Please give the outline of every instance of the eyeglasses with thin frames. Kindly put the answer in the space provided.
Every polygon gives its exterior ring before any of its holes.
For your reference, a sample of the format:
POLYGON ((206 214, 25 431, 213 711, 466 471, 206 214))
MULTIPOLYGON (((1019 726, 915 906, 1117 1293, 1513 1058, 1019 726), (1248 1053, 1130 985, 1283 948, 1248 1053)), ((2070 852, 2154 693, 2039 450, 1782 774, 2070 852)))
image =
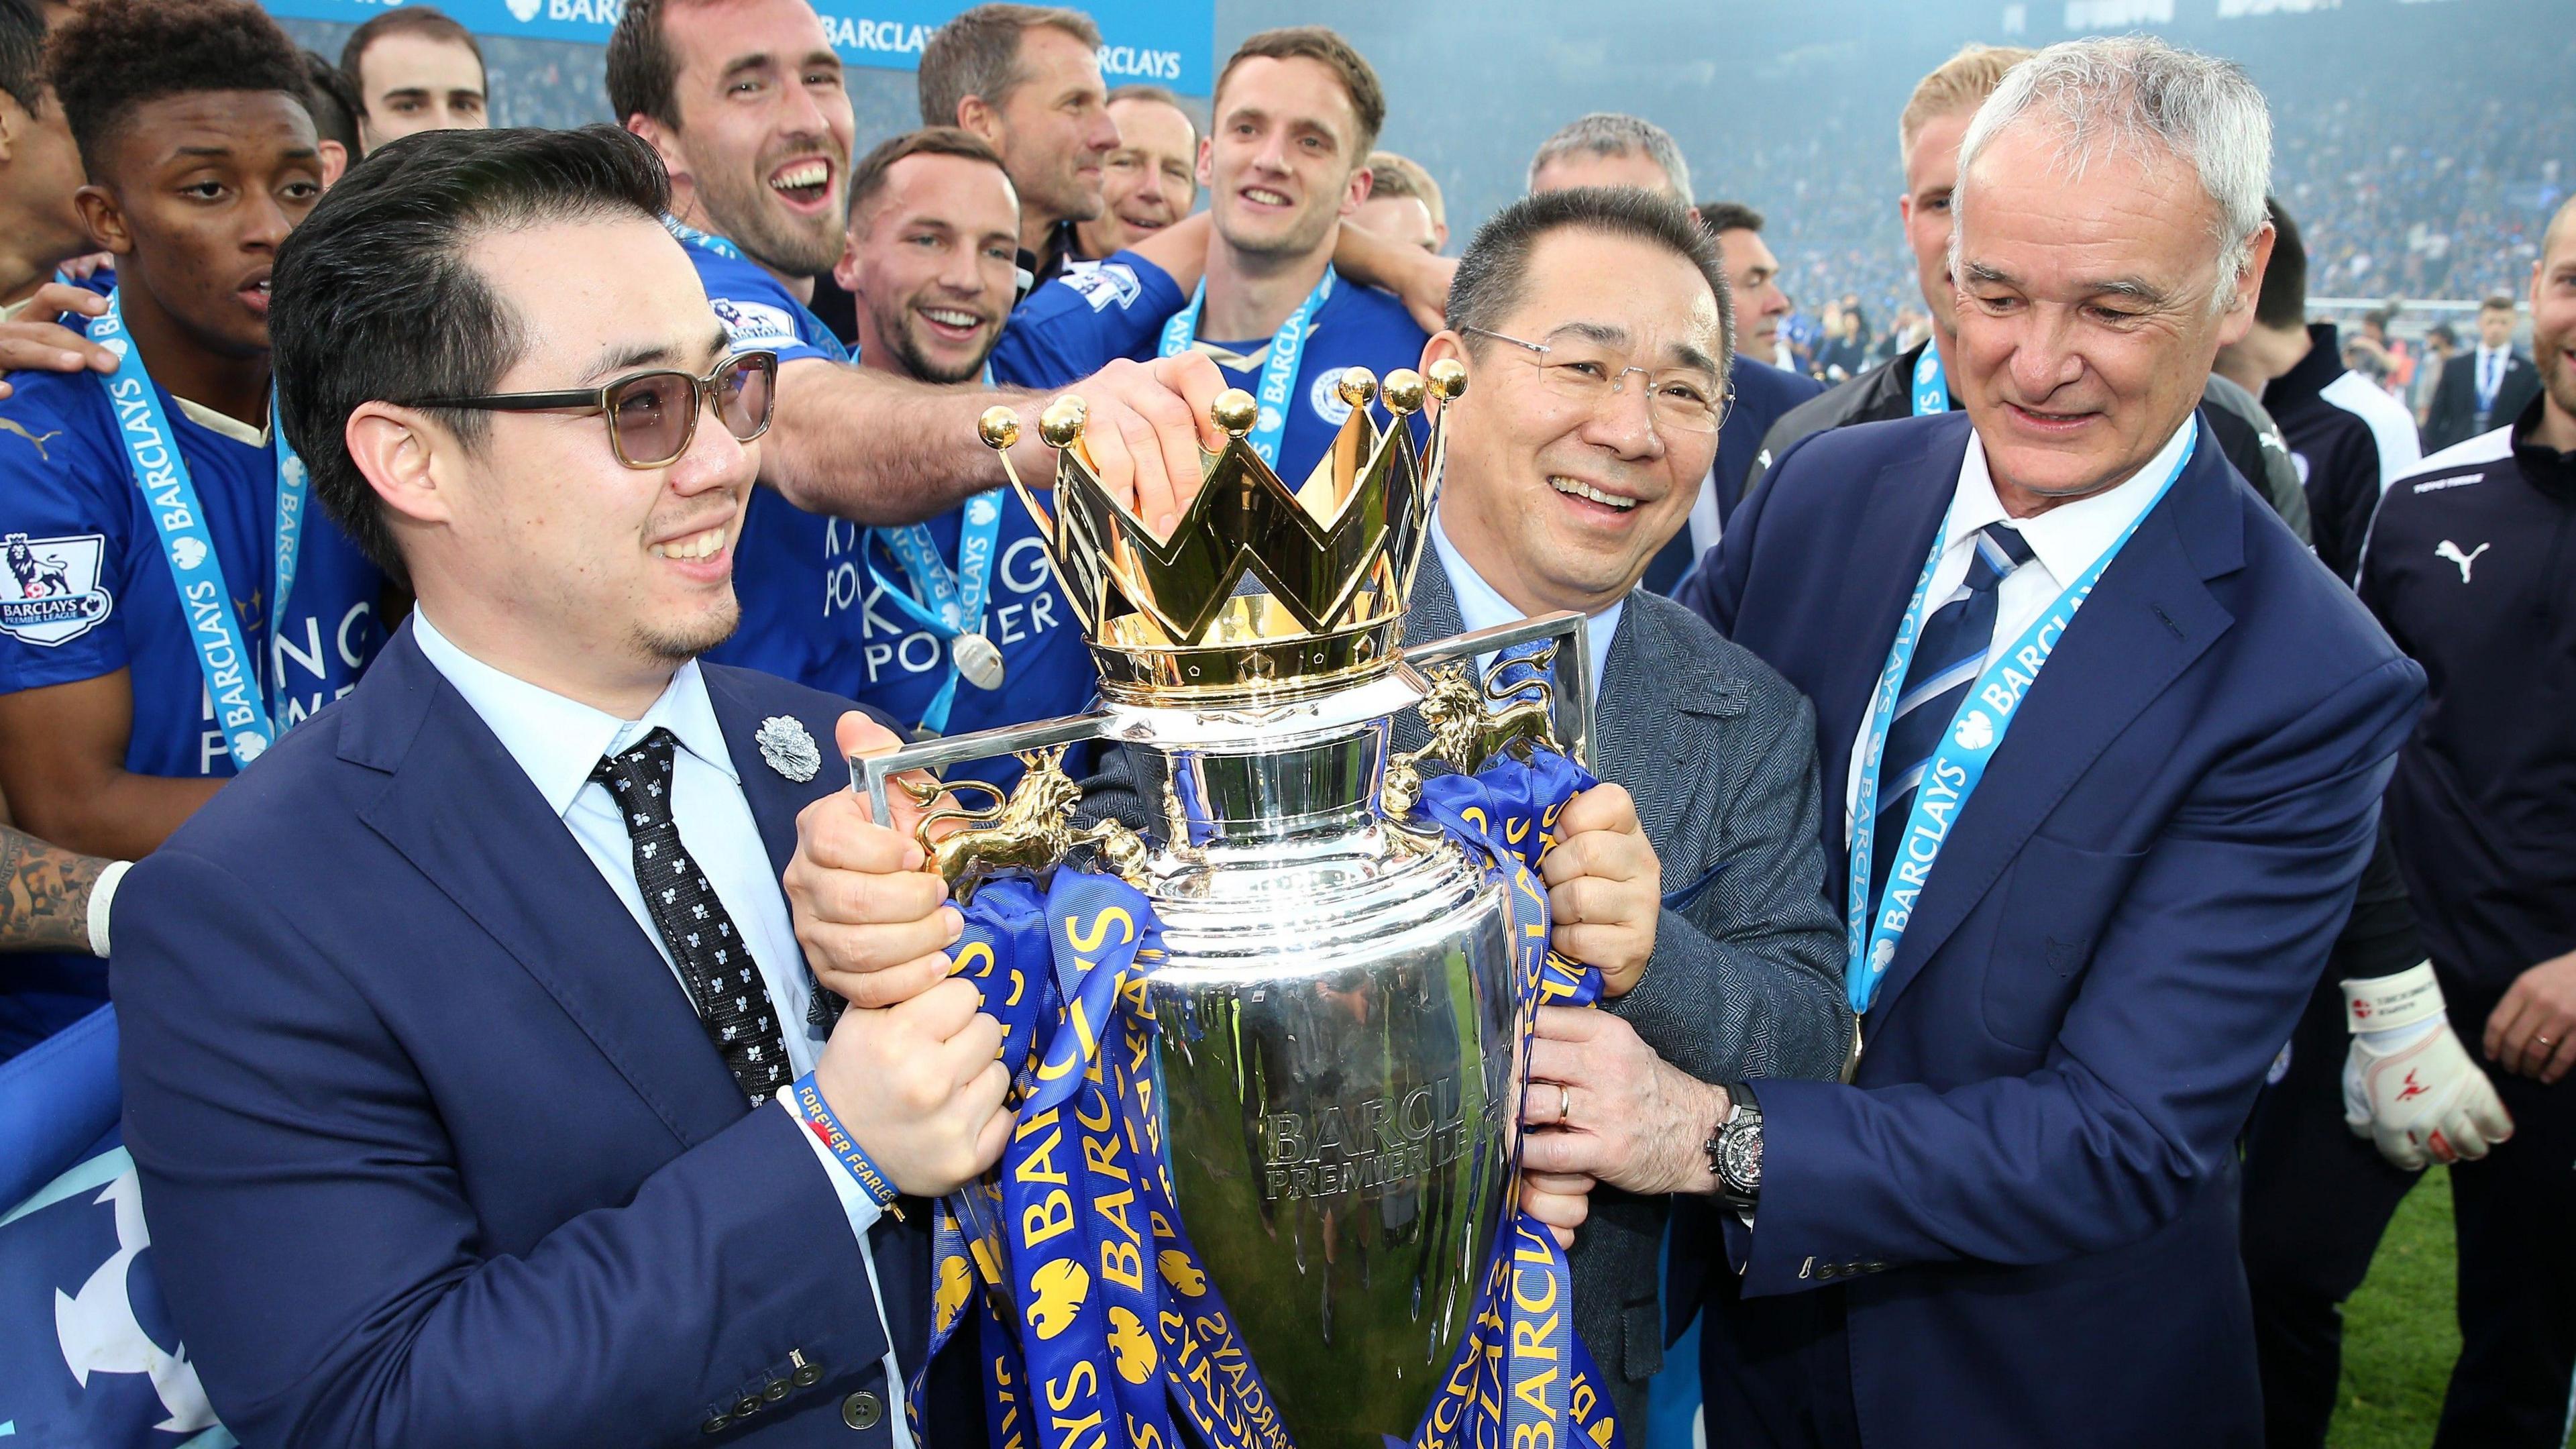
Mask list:
POLYGON ((639 470, 665 467, 688 452, 702 413, 712 410, 736 441, 750 442, 764 435, 773 420, 777 353, 761 350, 731 354, 702 377, 675 368, 638 372, 590 389, 436 397, 415 400, 408 406, 508 412, 561 411, 602 414, 613 452, 622 465, 639 470))
POLYGON ((1655 370, 1634 364, 1633 356, 1601 343, 1580 339, 1548 343, 1534 342, 1472 325, 1460 330, 1524 350, 1535 364, 1543 389, 1566 400, 1595 410, 1611 396, 1624 395, 1627 377, 1633 373, 1646 380, 1650 417, 1658 430, 1677 433, 1711 433, 1721 428, 1734 399, 1733 386, 1715 381, 1705 371, 1683 367, 1655 370))

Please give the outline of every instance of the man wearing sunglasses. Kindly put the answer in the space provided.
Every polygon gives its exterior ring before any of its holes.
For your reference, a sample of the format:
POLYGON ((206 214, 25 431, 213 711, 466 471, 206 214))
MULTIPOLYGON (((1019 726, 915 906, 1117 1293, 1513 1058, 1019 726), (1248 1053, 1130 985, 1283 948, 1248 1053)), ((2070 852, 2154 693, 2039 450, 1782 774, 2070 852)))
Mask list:
POLYGON ((961 925, 906 836, 868 823, 838 756, 894 744, 887 722, 801 685, 696 660, 736 626, 733 543, 775 412, 775 357, 733 347, 663 216, 669 181, 640 140, 601 128, 431 133, 392 144, 351 173, 278 257, 280 403, 326 511, 417 594, 417 610, 347 700, 301 728, 131 875, 114 908, 128 1127, 165 1296, 216 1413, 248 1443, 667 1444, 714 1434, 757 1443, 957 1444, 982 1429, 970 1384, 933 1376, 922 1423, 904 1422, 905 1382, 923 1368, 931 1301, 927 1204, 994 1161, 1008 1132, 998 1032, 941 954, 961 925))
MULTIPOLYGON (((0 786, 27 829, 69 849, 124 860, 145 855, 281 734, 347 691, 380 645, 380 574, 333 524, 303 507, 304 471, 271 418, 269 275, 278 246, 321 195, 322 169, 297 52, 257 6, 240 0, 113 0, 86 8, 52 38, 49 79, 92 178, 74 198, 94 245, 116 255, 119 285, 87 332, 112 372, 15 373, 0 418, 0 670, 0 786)), ((14 962, 0 1000, 0 1059, 12 1055, 106 1000, 106 970, 85 954, 14 962)))
MULTIPOLYGON (((830 272, 841 255, 854 116, 838 56, 809 0, 629 0, 608 45, 609 103, 622 124, 653 146, 673 177, 673 226, 736 345, 774 350, 780 357, 778 417, 762 451, 761 481, 809 517, 803 524, 782 510, 761 510, 751 523, 780 536, 746 542, 746 558, 775 547, 817 558, 829 542, 820 515, 871 525, 905 525, 929 519, 1005 482, 1000 464, 976 438, 975 418, 996 399, 961 388, 934 388, 852 365, 808 306, 817 276, 830 272)), ((1197 485, 1197 446, 1220 447, 1224 439, 1206 413, 1224 383, 1203 360, 1110 364, 1071 384, 1092 404, 1087 442, 1110 487, 1131 494, 1142 517, 1158 528, 1175 517, 1197 485)), ((1043 477, 1054 461, 1031 429, 1019 462, 1024 473, 1043 477)), ((1043 398, 1001 397, 1033 415, 1043 398)))

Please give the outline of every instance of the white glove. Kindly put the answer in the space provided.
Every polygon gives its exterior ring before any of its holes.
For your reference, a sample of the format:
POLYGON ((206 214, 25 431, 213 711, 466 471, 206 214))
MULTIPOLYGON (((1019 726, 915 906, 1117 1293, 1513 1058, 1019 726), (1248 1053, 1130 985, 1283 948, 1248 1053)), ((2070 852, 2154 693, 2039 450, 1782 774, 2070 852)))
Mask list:
POLYGON ((2486 1074, 2471 1059, 2451 1028, 2429 960, 2394 976, 2341 982, 2352 1039, 2343 1077, 2346 1122, 2356 1136, 2372 1139, 2383 1156, 2404 1170, 2421 1170, 2429 1159, 2447 1163, 2480 1158, 2512 1135, 2513 1123, 2486 1074))

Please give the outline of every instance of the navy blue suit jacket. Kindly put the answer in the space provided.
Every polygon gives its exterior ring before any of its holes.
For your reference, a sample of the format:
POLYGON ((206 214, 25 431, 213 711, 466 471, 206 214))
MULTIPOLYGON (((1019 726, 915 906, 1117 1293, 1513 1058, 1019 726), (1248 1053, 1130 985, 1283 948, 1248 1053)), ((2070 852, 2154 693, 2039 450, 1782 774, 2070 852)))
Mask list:
MULTIPOLYGON (((777 1381, 793 1390, 724 1432, 763 1445, 890 1443, 890 1430, 844 1428, 843 1399, 867 1391, 893 1413, 901 1390, 881 1381, 885 1344, 860 1253, 830 1179, 792 1118, 774 1106, 749 1111, 675 976, 515 760, 403 629, 349 696, 296 729, 133 871, 114 905, 126 1141, 141 1172, 161 1284, 217 1413, 246 1445, 555 1446, 699 1442, 701 1426, 777 1381), (821 1377, 797 1387, 797 1355, 821 1377)), ((757 673, 706 665, 705 681, 773 866, 785 868, 802 806, 848 781, 829 753, 843 700, 757 673), (753 735, 769 715, 795 716, 825 748, 824 771, 800 786, 762 763, 753 735)), ((919 1363, 928 1317, 928 1249, 919 1212, 871 1231, 888 1314, 906 1370, 919 1363)))
MULTIPOLYGON (((1731 517, 1765 435, 1783 414, 1826 389, 1822 382, 1739 354, 1731 376, 1736 395, 1720 430, 1718 448, 1711 476, 1721 521, 1731 517)), ((1640 582, 1651 591, 1669 595, 1697 561, 1687 521, 1650 562, 1640 582)))
MULTIPOLYGON (((1910 1445, 2206 1445, 2259 1443, 2260 1416, 2247 1295, 2236 1249, 2236 1136, 2349 911, 2391 765, 2423 696, 2421 673, 2206 442, 2102 578, 2046 665, 1939 857, 1865 1028, 1855 1083, 1762 1082, 1766 1178, 1739 1281, 1718 1270, 1706 1323, 1719 1371, 1761 1381, 1790 1297, 1828 1286, 1841 1294, 1857 1426, 1873 1449, 1910 1445)), ((1708 595, 1714 623, 1807 692, 1817 709, 1830 898, 1843 902, 1847 761, 1889 644, 1952 495, 1971 425, 1957 413, 1819 432, 1788 452, 1733 518, 1708 595)), ((1795 1398, 1799 1385, 1754 1382, 1751 1393, 1795 1398)))

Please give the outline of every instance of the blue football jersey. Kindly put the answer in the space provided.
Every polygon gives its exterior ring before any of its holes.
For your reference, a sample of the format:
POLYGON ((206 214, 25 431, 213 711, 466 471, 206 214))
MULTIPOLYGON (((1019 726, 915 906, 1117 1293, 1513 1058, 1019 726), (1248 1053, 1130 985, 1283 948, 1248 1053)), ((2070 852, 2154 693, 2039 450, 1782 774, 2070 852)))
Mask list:
MULTIPOLYGON (((1190 300, 1164 270, 1132 252, 1123 251, 1092 267, 1065 275, 1037 289, 1011 316, 992 360, 997 382, 1040 389, 1062 388, 1120 358, 1147 360, 1156 357, 1164 324, 1190 300)), ((1278 472, 1292 484, 1301 483, 1326 452, 1350 410, 1335 388, 1344 367, 1362 366, 1381 377, 1396 368, 1418 368, 1428 336, 1393 295, 1342 279, 1312 317, 1281 440, 1278 472)), ((1267 339, 1214 340, 1212 355, 1231 384, 1258 395, 1261 369, 1228 365, 1229 360, 1266 348, 1267 339)))
POLYGON ((802 301, 798 300, 776 277, 745 257, 727 256, 704 245, 683 241, 682 246, 697 270, 708 299, 736 349, 776 351, 781 364, 812 358, 838 362, 850 360, 840 343, 802 301))
MULTIPOLYGON (((768 488, 753 494, 736 549, 735 586, 743 611, 741 628, 709 656, 720 662, 762 670, 883 709, 901 722, 917 723, 947 676, 947 645, 887 601, 877 575, 898 589, 915 587, 891 553, 862 525, 801 510, 768 488)), ((990 692, 961 679, 944 734, 958 734, 1082 710, 1097 678, 1067 602, 1055 585, 1035 526, 1017 500, 1006 497, 982 631, 1003 653, 1004 681, 990 692)), ((751 263, 689 246, 710 301, 740 347, 775 348, 784 362, 795 356, 842 360, 842 350, 827 330, 777 279, 751 263)), ((927 523, 943 559, 955 565, 962 509, 952 509, 927 523)), ((949 772, 1003 783, 1017 774, 1015 760, 949 772)))
MULTIPOLYGON (((129 671, 134 705, 124 764, 129 772, 160 777, 230 777, 237 768, 208 700, 190 628, 143 493, 135 484, 105 390, 95 374, 18 373, 10 378, 15 394, 0 403, 0 556, 0 693, 16 693, 129 671)), ((351 689, 386 637, 379 611, 384 578, 316 504, 307 502, 294 587, 280 634, 271 640, 276 478, 272 444, 247 442, 199 422, 162 389, 160 402, 197 492, 242 640, 266 662, 277 726, 290 729, 351 689)), ((14 1053, 105 999, 105 968, 85 958, 20 957, 0 975, 0 1057, 14 1053)))

